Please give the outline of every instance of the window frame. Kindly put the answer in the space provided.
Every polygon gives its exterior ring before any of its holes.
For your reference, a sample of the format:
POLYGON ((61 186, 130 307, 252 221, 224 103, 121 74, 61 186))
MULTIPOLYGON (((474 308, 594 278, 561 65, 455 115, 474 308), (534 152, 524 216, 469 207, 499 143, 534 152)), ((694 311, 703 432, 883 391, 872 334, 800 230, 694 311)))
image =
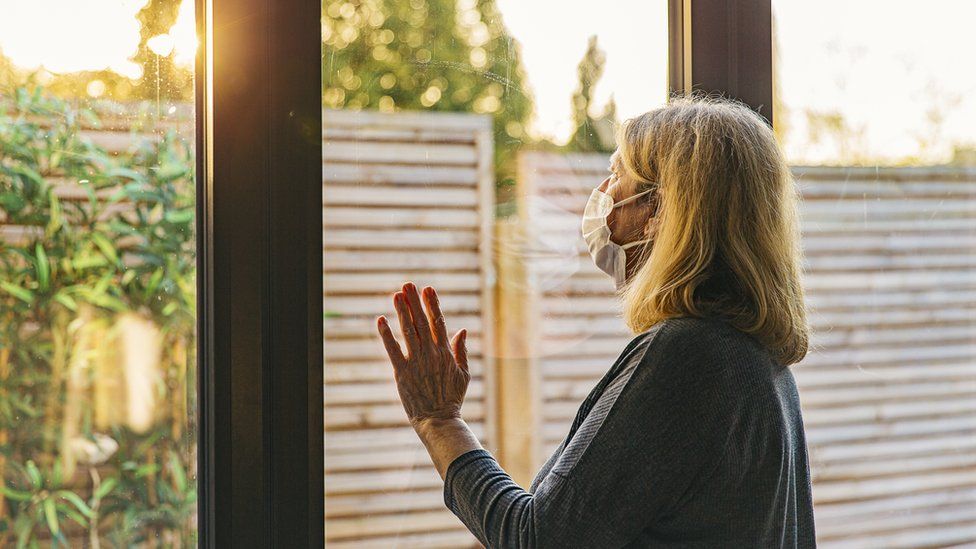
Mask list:
POLYGON ((321 41, 320 3, 295 0, 195 0, 200 49, 197 57, 195 97, 197 113, 198 342, 199 376, 198 528, 201 547, 322 547, 324 543, 324 506, 322 346, 321 121, 321 41))
MULTIPOLYGON (((324 547, 324 473, 321 182, 322 173, 321 38, 321 3, 296 0, 195 0, 199 43, 195 77, 197 124, 198 395, 200 422, 198 461, 199 537, 201 547, 324 547)), ((771 0, 669 0, 669 91, 678 95, 700 90, 741 99, 772 123, 772 65, 771 0)))
POLYGON ((771 0, 668 0, 669 24, 669 95, 685 95, 694 91, 718 94, 739 100, 749 105, 773 125, 772 18, 771 0))

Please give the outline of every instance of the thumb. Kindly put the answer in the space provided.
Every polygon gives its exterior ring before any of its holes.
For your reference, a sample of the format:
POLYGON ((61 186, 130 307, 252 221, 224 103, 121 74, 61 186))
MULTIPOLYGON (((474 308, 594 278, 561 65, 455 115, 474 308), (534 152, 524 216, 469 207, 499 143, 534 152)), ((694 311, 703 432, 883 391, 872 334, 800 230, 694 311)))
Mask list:
POLYGON ((468 366, 466 344, 466 339, 467 333, 466 329, 459 330, 452 339, 452 351, 457 365, 468 374, 468 366))

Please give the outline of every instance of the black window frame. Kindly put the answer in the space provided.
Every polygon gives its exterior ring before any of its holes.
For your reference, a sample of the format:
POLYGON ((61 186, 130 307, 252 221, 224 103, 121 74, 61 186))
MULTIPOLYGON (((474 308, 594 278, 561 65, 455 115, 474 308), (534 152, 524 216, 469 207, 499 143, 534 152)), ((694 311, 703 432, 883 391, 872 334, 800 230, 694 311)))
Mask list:
POLYGON ((771 0, 668 0, 669 55, 668 84, 670 95, 683 95, 695 92, 702 92, 736 99, 750 106, 766 119, 769 124, 773 125, 772 22, 771 0))
POLYGON ((322 384, 321 87, 320 2, 296 0, 195 0, 200 48, 196 67, 198 262, 199 450, 198 457, 200 547, 323 547, 324 541, 323 390, 322 384))
MULTIPOLYGON (((196 65, 197 159, 198 333, 200 430, 198 464, 200 547, 324 547, 324 476, 321 182, 322 173, 321 40, 321 2, 317 0, 195 0, 200 47, 196 65)), ((675 95, 700 90, 743 100, 772 122, 772 69, 771 0, 669 0, 669 91, 675 95)))

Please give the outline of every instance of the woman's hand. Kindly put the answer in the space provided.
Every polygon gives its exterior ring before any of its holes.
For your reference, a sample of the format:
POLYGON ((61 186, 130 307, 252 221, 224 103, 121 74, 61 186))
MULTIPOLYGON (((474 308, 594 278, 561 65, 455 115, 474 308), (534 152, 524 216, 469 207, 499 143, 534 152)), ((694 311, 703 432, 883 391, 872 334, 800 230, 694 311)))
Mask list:
POLYGON ((426 314, 421 307, 420 296, 415 285, 409 281, 392 297, 407 351, 405 356, 384 315, 377 318, 377 327, 392 364, 399 395, 411 425, 418 430, 431 420, 456 419, 461 417, 460 411, 470 379, 466 350, 466 330, 462 329, 448 342, 445 319, 440 309, 438 297, 432 287, 424 288, 423 297, 426 307, 426 314))

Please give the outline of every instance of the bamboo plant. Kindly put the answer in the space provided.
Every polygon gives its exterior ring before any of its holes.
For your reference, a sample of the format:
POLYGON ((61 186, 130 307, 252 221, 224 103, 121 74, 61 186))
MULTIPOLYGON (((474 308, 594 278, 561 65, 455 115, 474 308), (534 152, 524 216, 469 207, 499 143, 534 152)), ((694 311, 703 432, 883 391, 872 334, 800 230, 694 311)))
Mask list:
POLYGON ((126 151, 109 153, 85 136, 101 125, 97 113, 48 96, 38 87, 0 98, 0 482, 0 547, 70 546, 75 547, 182 547, 195 545, 195 322, 194 194, 192 137, 156 127, 133 114, 131 123, 141 125, 126 151))

